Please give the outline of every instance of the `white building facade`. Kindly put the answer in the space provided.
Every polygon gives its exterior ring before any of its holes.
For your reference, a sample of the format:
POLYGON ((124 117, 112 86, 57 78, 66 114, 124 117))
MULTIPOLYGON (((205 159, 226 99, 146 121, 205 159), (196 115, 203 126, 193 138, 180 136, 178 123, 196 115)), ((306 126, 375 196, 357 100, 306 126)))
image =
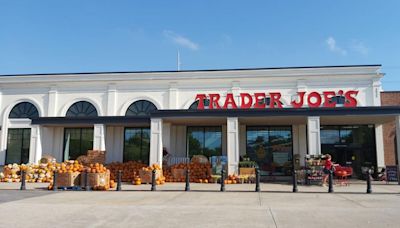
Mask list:
POLYGON ((162 164, 163 150, 176 157, 186 157, 198 153, 208 156, 227 156, 228 173, 237 173, 239 160, 246 154, 264 161, 259 165, 272 174, 280 166, 298 156, 301 164, 306 154, 334 153, 337 159, 345 161, 352 160, 354 164, 359 159, 378 167, 384 167, 382 124, 395 119, 399 122, 399 108, 381 107, 380 98, 382 73, 378 64, 357 66, 305 67, 165 72, 138 72, 14 75, 0 76, 0 108, 1 114, 0 165, 15 162, 37 162, 45 154, 53 155, 59 161, 73 159, 90 149, 106 150, 107 163, 139 159, 150 164, 157 163, 162 164), (293 102, 299 102, 301 92, 305 93, 302 107, 294 107, 293 102), (199 95, 205 95, 205 109, 199 108, 199 95), (367 157, 362 154, 365 148, 373 146, 367 157), (243 94, 251 95, 252 102, 243 98, 243 94), (347 91, 356 91, 353 95, 345 96, 347 91), (279 99, 272 97, 274 93, 279 93, 279 99), (357 103, 350 104, 353 97, 357 103), (358 139, 367 135, 371 138, 358 139), (325 105, 332 101, 335 105, 325 105), (272 142, 282 140, 281 144, 272 142), (251 105, 243 107, 246 102, 251 105))

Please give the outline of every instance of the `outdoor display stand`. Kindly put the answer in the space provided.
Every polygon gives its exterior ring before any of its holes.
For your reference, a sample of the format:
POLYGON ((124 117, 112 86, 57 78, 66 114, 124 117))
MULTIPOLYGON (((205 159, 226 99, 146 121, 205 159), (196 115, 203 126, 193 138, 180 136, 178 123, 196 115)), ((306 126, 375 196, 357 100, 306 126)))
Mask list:
POLYGON ((316 184, 318 185, 322 183, 323 175, 323 170, 325 161, 323 160, 324 156, 325 155, 306 155, 305 160, 305 166, 306 178, 305 180, 306 184, 311 185, 316 184))

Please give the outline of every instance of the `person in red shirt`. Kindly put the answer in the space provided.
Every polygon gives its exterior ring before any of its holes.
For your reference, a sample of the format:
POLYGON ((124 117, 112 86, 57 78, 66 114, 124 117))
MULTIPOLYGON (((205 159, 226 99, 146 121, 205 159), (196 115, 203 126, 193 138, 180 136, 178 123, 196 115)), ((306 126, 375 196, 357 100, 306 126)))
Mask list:
POLYGON ((331 160, 331 156, 330 154, 326 154, 325 157, 325 164, 323 170, 324 175, 322 185, 325 186, 326 186, 327 180, 329 176, 329 173, 332 169, 333 164, 331 160))

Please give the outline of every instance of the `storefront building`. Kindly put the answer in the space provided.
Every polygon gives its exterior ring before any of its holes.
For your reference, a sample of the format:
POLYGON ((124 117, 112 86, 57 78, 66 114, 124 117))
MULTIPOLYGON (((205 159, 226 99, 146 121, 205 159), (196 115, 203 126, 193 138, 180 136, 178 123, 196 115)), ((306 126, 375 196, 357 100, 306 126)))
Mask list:
POLYGON ((0 76, 1 118, 0 164, 36 162, 45 154, 53 155, 59 161, 75 159, 90 149, 105 150, 107 162, 138 160, 151 164, 156 163, 162 164, 163 152, 178 159, 200 154, 210 157, 215 156, 226 156, 229 174, 237 173, 239 160, 246 155, 259 164, 262 176, 290 176, 293 158, 303 165, 306 154, 333 154, 333 160, 343 165, 352 166, 357 176, 364 166, 381 167, 385 166, 383 123, 394 123, 397 134, 400 134, 400 106, 381 106, 381 80, 380 65, 354 66, 299 67, 251 69, 183 71, 175 72, 139 72, 9 75, 0 76))

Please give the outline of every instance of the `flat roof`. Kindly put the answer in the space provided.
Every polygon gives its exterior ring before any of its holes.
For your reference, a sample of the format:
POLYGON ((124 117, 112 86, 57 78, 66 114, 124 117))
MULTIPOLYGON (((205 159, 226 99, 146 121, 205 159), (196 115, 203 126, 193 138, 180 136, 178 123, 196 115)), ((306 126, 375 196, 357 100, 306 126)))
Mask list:
POLYGON ((366 67, 381 67, 381 64, 368 64, 366 65, 343 65, 321 66, 304 66, 282 67, 277 67, 255 68, 243 68, 221 69, 213 69, 191 70, 182 70, 178 71, 174 70, 160 71, 127 71, 105 72, 87 72, 65 73, 49 73, 27 74, 10 74, 0 75, 0 77, 11 76, 35 76, 58 75, 76 75, 85 74, 83 75, 92 74, 120 74, 143 73, 167 73, 190 72, 208 72, 231 71, 239 71, 262 70, 268 70, 291 69, 304 69, 317 68, 315 69, 322 68, 343 68, 366 67))

